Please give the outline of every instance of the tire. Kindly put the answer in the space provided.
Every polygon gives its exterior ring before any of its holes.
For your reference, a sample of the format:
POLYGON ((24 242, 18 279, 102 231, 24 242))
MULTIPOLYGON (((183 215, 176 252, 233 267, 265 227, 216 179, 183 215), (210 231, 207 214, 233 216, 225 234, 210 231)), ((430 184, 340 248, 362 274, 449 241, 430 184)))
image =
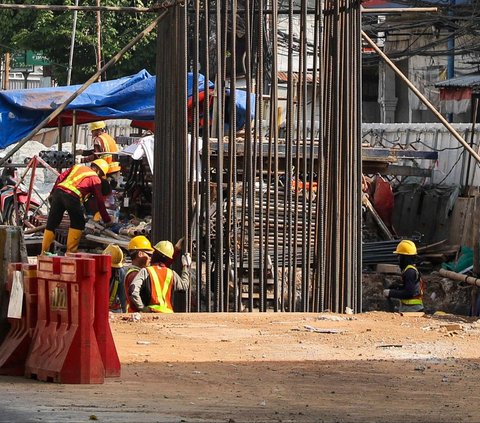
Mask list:
MULTIPOLYGON (((17 226, 17 215, 16 217, 14 202, 12 201, 7 207, 6 214, 5 212, 4 224, 6 225, 13 226, 17 226)), ((25 206, 27 206, 23 203, 19 203, 18 206, 18 210, 20 219, 19 219, 21 222, 25 215, 25 206)), ((33 213, 37 208, 37 206, 30 204, 29 208, 29 212, 33 213)))

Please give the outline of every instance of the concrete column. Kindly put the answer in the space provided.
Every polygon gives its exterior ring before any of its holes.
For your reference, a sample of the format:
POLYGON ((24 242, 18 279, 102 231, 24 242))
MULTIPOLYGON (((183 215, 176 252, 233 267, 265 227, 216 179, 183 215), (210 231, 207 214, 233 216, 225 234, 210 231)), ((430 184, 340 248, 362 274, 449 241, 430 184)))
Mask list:
POLYGON ((395 89, 395 74, 393 70, 382 61, 379 65, 379 89, 378 100, 380 107, 380 123, 395 123, 395 113, 398 100, 395 89))

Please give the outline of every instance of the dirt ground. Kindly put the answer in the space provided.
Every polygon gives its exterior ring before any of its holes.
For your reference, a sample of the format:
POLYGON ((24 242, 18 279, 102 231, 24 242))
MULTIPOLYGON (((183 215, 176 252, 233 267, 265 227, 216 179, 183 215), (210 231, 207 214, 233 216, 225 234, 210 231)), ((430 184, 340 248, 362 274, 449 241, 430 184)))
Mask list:
POLYGON ((62 385, 10 377, 0 377, 0 421, 39 422, 85 422, 95 420, 102 422, 418 422, 480 422, 479 392, 480 358, 480 321, 448 315, 420 317, 407 317, 392 313, 371 312, 358 315, 275 313, 142 315, 140 321, 132 321, 131 315, 114 315, 111 324, 122 365, 122 377, 108 380, 102 385, 62 385))

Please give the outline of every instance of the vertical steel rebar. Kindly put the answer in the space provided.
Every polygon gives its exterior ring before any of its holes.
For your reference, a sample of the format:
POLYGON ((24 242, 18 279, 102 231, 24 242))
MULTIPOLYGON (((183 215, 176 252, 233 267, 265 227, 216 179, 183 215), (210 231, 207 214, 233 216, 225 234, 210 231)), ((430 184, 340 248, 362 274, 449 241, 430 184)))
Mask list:
MULTIPOLYGON (((307 0, 288 2, 286 22, 279 20, 279 2, 260 0, 220 0, 214 2, 190 1, 192 34, 201 34, 189 44, 194 81, 190 128, 191 134, 189 173, 191 179, 198 171, 197 149, 202 138, 201 181, 192 180, 185 186, 188 200, 179 205, 184 196, 176 194, 172 203, 191 212, 185 222, 189 238, 189 249, 196 247, 197 311, 239 311, 245 304, 249 311, 257 310, 320 311, 326 309, 344 313, 346 306, 361 311, 361 292, 360 183, 361 179, 360 24, 360 6, 357 0, 325 0, 316 2, 313 11, 307 0), (240 44, 245 50, 242 59, 245 75, 243 84, 247 96, 245 126, 238 137, 237 128, 238 51, 240 44), (279 136, 279 75, 286 81, 285 139, 279 136), (201 74, 216 84, 212 113, 209 89, 203 93, 203 108, 197 81, 201 74), (288 56, 282 70, 280 46, 288 56), (250 93, 255 93, 255 107, 250 104, 250 93), (268 117, 264 123, 265 106, 269 107, 268 117), (224 125, 230 125, 224 141, 224 125), (237 44, 237 31, 244 40, 237 44), (248 291, 243 304, 244 285, 248 291)), ((164 163, 181 165, 172 145, 165 145, 164 163)), ((173 186, 166 172, 160 171, 154 181, 161 185, 173 186)), ((183 129, 168 127, 166 134, 182 137, 183 129)), ((173 56, 174 46, 166 46, 167 57, 173 56)), ((181 118, 174 121, 182 128, 188 128, 181 118)), ((162 99, 177 102, 171 94, 162 99)), ((171 33, 181 34, 178 28, 171 33)))

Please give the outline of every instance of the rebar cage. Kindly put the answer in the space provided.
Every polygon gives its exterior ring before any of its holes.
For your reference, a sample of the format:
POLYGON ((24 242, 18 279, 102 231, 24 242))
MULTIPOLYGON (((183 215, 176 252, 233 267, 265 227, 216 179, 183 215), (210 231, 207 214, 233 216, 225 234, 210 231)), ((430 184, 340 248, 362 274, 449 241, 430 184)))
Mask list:
POLYGON ((156 131, 153 210, 153 238, 176 240, 185 235, 186 249, 193 253, 191 311, 324 311, 344 312, 349 308, 356 312, 361 311, 361 90, 361 13, 359 0, 292 1, 244 0, 190 1, 170 8, 158 27, 156 131), (187 72, 194 81, 190 97, 187 92, 187 72), (198 81, 203 77, 212 84, 200 91, 198 81))

